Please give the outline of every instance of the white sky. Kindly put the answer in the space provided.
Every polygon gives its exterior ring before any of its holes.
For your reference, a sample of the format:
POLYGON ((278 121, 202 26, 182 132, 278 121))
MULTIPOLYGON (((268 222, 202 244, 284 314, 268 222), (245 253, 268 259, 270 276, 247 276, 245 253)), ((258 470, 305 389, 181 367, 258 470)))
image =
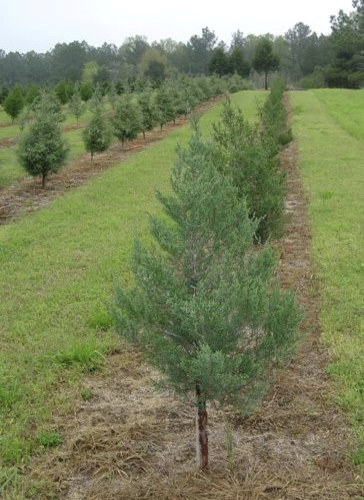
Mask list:
POLYGON ((25 52, 31 50, 42 52, 48 50, 58 42, 85 41, 97 47, 104 42, 114 43, 119 47, 125 38, 137 34, 146 35, 149 42, 169 37, 179 41, 187 41, 192 34, 201 34, 201 28, 207 26, 221 39, 229 44, 232 32, 240 29, 245 35, 252 33, 257 35, 269 32, 275 35, 283 34, 296 23, 301 21, 310 26, 313 31, 326 34, 330 32, 330 14, 337 14, 341 8, 346 12, 352 11, 352 0, 222 0, 218 1, 198 0, 6 0, 0 0, 0 50, 25 52))

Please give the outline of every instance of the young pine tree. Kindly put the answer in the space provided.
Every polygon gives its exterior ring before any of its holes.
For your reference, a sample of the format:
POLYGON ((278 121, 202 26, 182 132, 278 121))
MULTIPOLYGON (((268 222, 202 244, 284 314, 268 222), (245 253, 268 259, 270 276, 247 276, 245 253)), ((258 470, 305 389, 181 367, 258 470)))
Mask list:
POLYGON ((12 118, 12 123, 17 118, 24 106, 24 97, 23 92, 20 86, 16 85, 9 93, 4 101, 2 105, 6 113, 12 118))
POLYGON ((149 91, 145 91, 138 95, 138 103, 141 113, 141 129, 143 133, 143 138, 145 138, 146 131, 152 130, 155 125, 158 121, 158 112, 153 102, 152 95, 149 91))
POLYGON ((266 389, 271 367, 279 360, 287 358, 291 354, 299 319, 293 296, 289 293, 282 293, 272 280, 276 266, 276 257, 271 248, 258 249, 252 244, 257 222, 250 221, 244 200, 238 197, 230 177, 220 172, 214 165, 211 144, 202 142, 197 128, 186 150, 180 149, 172 174, 173 196, 157 195, 169 219, 150 217, 151 231, 158 245, 147 247, 136 241, 132 261, 134 284, 132 288, 122 287, 117 288, 114 312, 117 329, 127 340, 138 345, 148 359, 162 374, 161 385, 169 387, 182 396, 192 395, 196 411, 196 455, 198 466, 204 469, 208 466, 207 404, 213 402, 223 405, 232 404, 246 414, 252 410, 266 389))
POLYGON ((34 83, 29 87, 29 88, 26 94, 25 99, 25 104, 31 106, 35 99, 36 99, 40 96, 41 92, 41 91, 38 85, 34 83))
POLYGON ((280 235, 283 225, 284 202, 286 190, 285 174, 279 170, 279 161, 271 153, 270 143, 261 140, 261 136, 257 129, 246 121, 241 110, 232 108, 231 101, 227 98, 224 105, 220 121, 213 125, 213 138, 216 146, 215 150, 216 160, 220 167, 221 171, 230 176, 237 189, 238 196, 246 200, 248 210, 250 218, 257 218, 256 236, 259 241, 264 242, 270 237, 276 237, 280 235))
POLYGON ((79 119, 85 111, 86 107, 86 106, 81 97, 78 87, 76 86, 73 94, 69 102, 69 108, 72 114, 75 116, 77 125, 78 125, 79 121, 79 119))
POLYGON ((114 114, 112 118, 113 133, 121 143, 123 149, 124 142, 134 140, 137 136, 138 132, 142 130, 142 117, 140 109, 137 103, 134 103, 128 95, 120 98, 116 106, 114 114))
POLYGON ((83 139, 86 151, 90 152, 91 156, 91 163, 93 160, 94 153, 100 153, 106 150, 110 146, 112 139, 112 131, 105 118, 101 105, 96 103, 92 108, 93 115, 83 132, 83 139))
POLYGON ((170 121, 175 120, 175 109, 173 99, 171 94, 169 90, 166 85, 161 85, 157 92, 155 99, 155 102, 158 112, 160 127, 161 131, 164 124, 170 121))
POLYGON ((66 161, 69 148, 67 146, 63 137, 60 125, 60 115, 52 111, 51 101, 52 97, 44 94, 40 99, 37 104, 34 117, 27 129, 23 132, 18 145, 18 157, 21 164, 27 171, 32 176, 42 175, 42 187, 45 188, 46 180, 49 174, 57 172, 66 161))

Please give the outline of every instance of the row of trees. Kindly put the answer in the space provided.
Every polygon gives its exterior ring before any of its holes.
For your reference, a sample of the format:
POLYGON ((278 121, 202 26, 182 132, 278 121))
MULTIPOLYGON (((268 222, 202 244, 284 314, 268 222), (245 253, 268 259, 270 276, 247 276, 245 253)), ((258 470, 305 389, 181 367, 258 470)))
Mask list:
POLYGON ((253 63, 259 45, 263 39, 268 40, 273 46, 273 51, 280 61, 280 72, 288 82, 297 84, 302 78, 306 78, 303 84, 308 85, 313 82, 318 85, 358 87, 363 83, 363 62, 364 38, 363 23, 364 13, 363 0, 353 0, 353 12, 348 14, 340 11, 338 15, 331 18, 332 33, 327 36, 312 32, 309 26, 299 22, 283 35, 275 37, 269 34, 263 36, 249 35, 245 36, 239 30, 234 33, 229 46, 218 40, 216 34, 207 27, 203 29, 200 35, 193 35, 186 44, 169 39, 149 44, 146 38, 138 35, 127 39, 119 48, 112 44, 105 44, 97 48, 88 45, 85 41, 59 44, 45 54, 8 52, 0 51, 0 102, 8 87, 17 83, 29 87, 33 82, 42 85, 54 85, 60 82, 81 82, 87 95, 88 86, 97 84, 107 87, 112 83, 131 89, 143 79, 159 82, 177 73, 186 73, 194 75, 207 74, 211 71, 221 75, 236 72, 242 76, 249 75, 249 68, 257 69, 253 63))
MULTIPOLYGON (((139 93, 160 87, 163 82, 159 82, 156 86, 154 81, 144 79, 137 80, 131 86, 126 82, 116 82, 116 84, 111 83, 107 85, 94 84, 90 82, 72 82, 63 80, 52 88, 43 89, 38 85, 34 83, 25 91, 21 86, 17 84, 10 90, 8 89, 0 95, 0 103, 8 115, 12 118, 13 122, 21 113, 24 108, 30 108, 40 95, 43 90, 54 92, 61 104, 69 104, 72 109, 77 108, 84 109, 80 102, 86 103, 93 97, 94 93, 99 93, 103 96, 108 96, 112 102, 120 95, 135 93, 139 93)), ((240 77, 237 73, 234 77, 226 76, 223 82, 219 82, 222 90, 235 91, 241 89, 243 84, 240 77)), ((173 77, 175 78, 164 80, 168 82, 174 81, 178 82, 182 79, 178 76, 173 77)), ((243 85, 247 86, 247 81, 243 85)))
MULTIPOLYGON (((165 123, 175 120, 181 114, 187 115, 200 102, 222 93, 227 90, 234 91, 240 90, 244 84, 243 80, 237 77, 229 79, 221 79, 217 77, 200 77, 192 78, 185 76, 178 79, 167 81, 156 90, 151 88, 137 94, 118 96, 112 93, 104 97, 97 87, 90 102, 92 116, 83 133, 85 149, 91 153, 91 162, 95 153, 103 152, 109 147, 114 136, 122 143, 135 139, 140 132, 144 133, 159 124, 161 129, 165 123), (108 99, 112 109, 105 112, 105 104, 108 99)), ((48 174, 58 171, 66 161, 68 149, 66 142, 62 135, 61 123, 64 117, 62 105, 55 93, 41 92, 27 109, 22 111, 22 118, 19 123, 22 132, 19 142, 18 154, 21 165, 33 176, 41 175, 44 188, 48 174)), ((80 90, 76 87, 69 103, 69 109, 76 118, 77 123, 87 107, 81 98, 80 90)))
POLYGON ((93 117, 84 131, 85 149, 91 153, 91 161, 95 153, 104 151, 110 144, 113 135, 120 141, 123 147, 124 143, 135 139, 141 131, 145 137, 145 132, 152 129, 158 124, 163 129, 164 124, 176 120, 176 116, 187 115, 198 104, 227 90, 233 91, 242 90, 245 81, 234 77, 232 81, 224 80, 214 77, 200 77, 192 78, 184 76, 178 79, 166 81, 156 90, 149 88, 138 94, 128 94, 117 97, 111 102, 113 110, 111 115, 106 117, 101 104, 101 99, 97 100, 98 104, 93 108, 93 117))
POLYGON ((219 123, 215 124, 213 137, 203 142, 197 123, 193 121, 193 134, 187 148, 177 148, 177 158, 172 171, 171 183, 173 191, 171 195, 157 194, 167 218, 150 217, 150 229, 156 244, 148 247, 136 240, 131 263, 134 278, 132 287, 124 285, 117 287, 114 314, 118 333, 140 348, 148 361, 158 369, 161 375, 158 386, 171 389, 181 396, 191 396, 196 410, 196 456, 198 466, 205 470, 208 466, 207 404, 213 402, 223 408, 231 404, 243 414, 249 413, 261 399, 271 377, 271 370, 279 361, 289 359, 294 346, 299 316, 292 294, 282 292, 274 279, 278 258, 271 246, 257 243, 277 233, 275 207, 268 200, 270 195, 278 200, 282 217, 284 189, 282 177, 274 161, 260 162, 264 155, 272 160, 280 146, 282 137, 287 131, 286 122, 279 121, 280 134, 273 133, 270 124, 278 113, 283 118, 282 87, 278 81, 277 88, 262 112, 263 121, 262 130, 249 126, 240 111, 233 109, 228 99, 219 123), (269 183, 280 185, 279 190, 270 191, 269 183), (263 208, 260 200, 262 196, 267 202, 263 208))

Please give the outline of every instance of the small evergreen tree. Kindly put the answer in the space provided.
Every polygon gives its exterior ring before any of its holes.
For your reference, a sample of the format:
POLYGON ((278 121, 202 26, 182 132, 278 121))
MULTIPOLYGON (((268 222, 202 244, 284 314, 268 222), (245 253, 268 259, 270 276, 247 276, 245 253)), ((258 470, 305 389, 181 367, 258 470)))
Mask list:
POLYGON ((68 152, 68 148, 63 137, 60 122, 59 115, 55 114, 50 111, 49 102, 46 97, 39 101, 34 118, 27 129, 20 138, 17 152, 20 163, 27 171, 32 176, 42 175, 42 187, 45 188, 46 180, 49 174, 57 172, 61 166, 65 164, 68 152))
POLYGON ((76 122, 78 126, 79 120, 79 119, 85 111, 86 107, 85 104, 81 98, 81 96, 78 88, 77 85, 72 96, 69 103, 69 108, 72 114, 76 117, 76 122))
POLYGON ((24 97, 23 92, 20 86, 16 85, 9 93, 3 103, 3 107, 6 113, 11 117, 13 122, 17 117, 20 113, 24 106, 24 97))
POLYGON ((41 92, 39 86, 34 83, 29 87, 25 97, 25 102, 27 105, 31 105, 34 101, 36 99, 40 96, 41 92))
POLYGON ((131 100, 130 96, 127 96, 120 98, 112 118, 113 133, 121 143, 123 149, 124 142, 128 140, 130 141, 136 138, 138 133, 142 128, 142 115, 139 106, 131 100))
POLYGON ((249 216, 257 218, 256 237, 259 241, 264 242, 271 236, 279 236, 283 227, 284 202, 286 190, 285 174, 279 170, 279 161, 272 153, 270 139, 261 140, 261 135, 257 128, 249 124, 245 119, 241 110, 233 108, 229 99, 227 97, 221 116, 221 120, 213 125, 213 137, 216 145, 215 150, 216 160, 221 170, 231 177, 236 188, 239 197, 246 199, 249 216))
POLYGON ((159 247, 145 248, 138 240, 135 245, 132 261, 134 284, 133 288, 118 287, 114 313, 118 332, 131 342, 139 345, 149 361, 163 374, 159 385, 172 388, 177 394, 193 396, 196 412, 196 424, 197 464, 206 470, 208 463, 207 404, 214 401, 222 406, 232 404, 246 414, 253 409, 266 389, 270 378, 270 369, 278 360, 285 359, 291 354, 299 318, 292 294, 282 293, 272 279, 276 265, 275 253, 267 247, 257 251, 252 242, 257 223, 250 221, 244 199, 239 198, 229 176, 223 174, 214 166, 212 146, 203 142, 197 129, 186 150, 179 149, 172 175, 173 196, 157 195, 170 220, 151 217, 151 231, 159 247))
POLYGON ((55 86, 54 91, 60 101, 63 105, 67 103, 69 101, 70 97, 70 90, 69 86, 67 82, 63 80, 64 81, 61 81, 55 86))
POLYGON ((83 101, 86 102, 91 99, 92 96, 94 91, 92 83, 88 81, 86 81, 82 83, 80 87, 80 94, 83 101))
POLYGON ((254 69, 259 73, 264 73, 265 77, 265 90, 269 89, 268 88, 268 73, 274 71, 278 70, 279 66, 279 59, 277 55, 273 51, 273 44, 267 37, 261 37, 258 41, 256 46, 252 64, 254 69))
POLYGON ((112 132, 104 116, 103 111, 101 105, 97 105, 92 108, 93 115, 90 121, 86 127, 83 132, 83 139, 85 146, 86 151, 90 152, 91 156, 91 162, 93 161, 93 157, 95 153, 100 153, 106 150, 110 146, 112 139, 112 132))
POLYGON ((40 94, 33 102, 30 106, 30 109, 34 111, 35 113, 40 112, 47 112, 53 116, 59 122, 63 121, 65 117, 62 112, 62 105, 57 95, 53 92, 42 91, 40 94))
POLYGON ((156 94, 155 101, 156 106, 158 111, 160 127, 161 131, 164 124, 170 121, 175 119, 175 110, 173 100, 170 92, 166 85, 162 85, 158 90, 156 94))
POLYGON ((143 133, 143 137, 145 138, 145 132, 153 129, 158 120, 158 113, 152 99, 152 95, 148 90, 138 95, 138 103, 141 113, 141 129, 143 133))

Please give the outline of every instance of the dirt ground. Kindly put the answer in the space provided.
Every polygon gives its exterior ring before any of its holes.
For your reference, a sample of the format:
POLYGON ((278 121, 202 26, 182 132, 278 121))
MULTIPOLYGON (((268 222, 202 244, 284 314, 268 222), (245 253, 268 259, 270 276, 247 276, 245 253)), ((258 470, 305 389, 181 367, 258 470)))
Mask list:
MULTIPOLYGON (((57 173, 49 176, 45 190, 42 189, 40 178, 27 177, 7 187, 0 189, 0 225, 7 223, 22 214, 31 212, 45 206, 68 190, 76 187, 84 183, 91 177, 99 174, 111 166, 127 159, 130 155, 147 147, 151 144, 162 139, 172 130, 184 125, 189 121, 184 117, 178 117, 175 123, 165 124, 161 132, 159 126, 147 133, 145 139, 141 136, 135 141, 124 144, 123 150, 120 143, 116 143, 104 153, 95 156, 91 164, 89 153, 78 156, 57 173)), ((197 108, 198 113, 204 113, 219 100, 221 100, 221 95, 204 103, 197 108)), ((15 144, 15 138, 0 140, 0 147, 15 144)), ((80 126, 72 125, 67 127, 67 130, 81 128, 80 126)))
MULTIPOLYGON (((333 390, 324 370, 329 357, 320 340, 320 328, 318 317, 320 306, 319 288, 312 269, 309 255, 310 237, 305 198, 297 166, 297 148, 294 142, 281 153, 282 166, 288 173, 287 220, 284 239, 278 244, 281 255, 279 274, 282 286, 296 289, 299 301, 305 312, 303 327, 304 339, 295 357, 286 370, 280 373, 260 408, 252 416, 242 419, 231 411, 228 416, 232 426, 233 455, 228 462, 226 458, 225 415, 209 408, 210 469, 206 474, 195 470, 193 405, 176 399, 172 394, 155 392, 151 380, 155 375, 142 361, 138 353, 129 348, 110 356, 108 373, 89 376, 84 382, 93 396, 89 400, 80 402, 73 415, 55 417, 54 424, 64 436, 64 443, 60 448, 33 459, 28 477, 50 484, 56 497, 64 500, 145 499, 202 499, 240 499, 339 500, 360 498, 364 493, 362 484, 349 463, 348 454, 354 439, 348 424, 333 402, 333 390)), ((50 498, 45 494, 36 498, 50 498)))

